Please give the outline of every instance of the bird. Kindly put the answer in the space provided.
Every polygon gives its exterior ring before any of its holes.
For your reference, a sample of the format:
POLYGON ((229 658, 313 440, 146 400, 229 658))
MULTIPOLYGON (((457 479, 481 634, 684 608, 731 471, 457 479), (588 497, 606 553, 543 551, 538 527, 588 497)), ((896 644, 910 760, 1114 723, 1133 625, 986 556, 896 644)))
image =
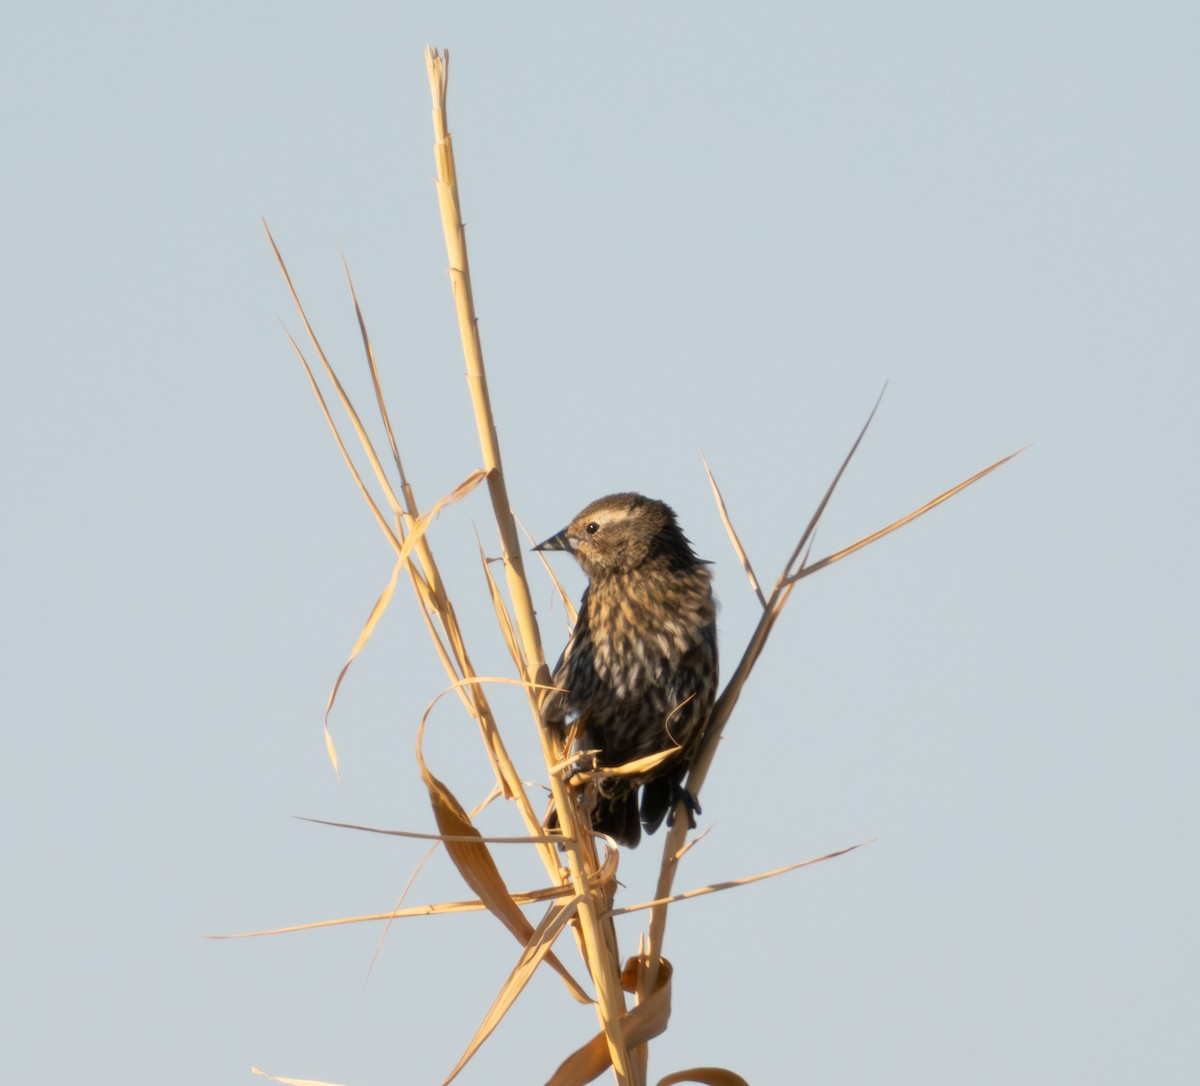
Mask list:
POLYGON ((588 577, 573 632, 553 672, 554 688, 543 703, 543 719, 557 729, 577 722, 583 751, 595 751, 595 769, 612 769, 651 755, 674 752, 642 775, 598 777, 591 817, 593 828, 631 849, 639 843, 643 829, 652 834, 665 819, 671 825, 681 802, 692 829, 700 805, 682 783, 704 734, 714 701, 718 678, 717 611, 709 563, 698 558, 670 506, 637 493, 621 492, 603 497, 586 506, 568 526, 533 549, 570 552, 588 577))

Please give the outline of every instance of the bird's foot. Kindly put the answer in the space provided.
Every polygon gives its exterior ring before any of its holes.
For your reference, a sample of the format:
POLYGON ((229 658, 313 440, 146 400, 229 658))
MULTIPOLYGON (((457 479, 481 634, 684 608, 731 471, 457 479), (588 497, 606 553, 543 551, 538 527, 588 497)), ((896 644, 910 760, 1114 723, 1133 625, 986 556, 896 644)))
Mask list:
POLYGON ((673 825, 681 801, 684 805, 687 816, 689 829, 696 829, 695 815, 702 813, 701 807, 696 797, 681 784, 677 782, 671 782, 671 795, 667 818, 668 827, 673 825))
POLYGON ((567 766, 563 774, 563 779, 568 786, 574 788, 580 787, 587 782, 599 767, 597 751, 584 751, 578 753, 567 766))

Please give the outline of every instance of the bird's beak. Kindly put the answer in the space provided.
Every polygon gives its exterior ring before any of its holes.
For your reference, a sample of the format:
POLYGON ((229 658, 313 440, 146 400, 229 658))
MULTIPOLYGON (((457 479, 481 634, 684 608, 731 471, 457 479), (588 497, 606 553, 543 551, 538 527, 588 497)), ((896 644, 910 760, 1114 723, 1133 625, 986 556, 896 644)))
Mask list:
POLYGON ((533 548, 534 551, 565 551, 569 552, 573 549, 569 541, 567 533, 567 528, 563 530, 533 548))

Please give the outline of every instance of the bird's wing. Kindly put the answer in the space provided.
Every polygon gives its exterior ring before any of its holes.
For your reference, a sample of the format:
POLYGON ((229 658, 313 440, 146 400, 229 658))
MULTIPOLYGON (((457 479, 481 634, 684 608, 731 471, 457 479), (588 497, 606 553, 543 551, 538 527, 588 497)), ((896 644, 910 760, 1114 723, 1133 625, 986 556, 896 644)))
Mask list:
POLYGON ((566 686, 572 650, 586 635, 588 629, 587 608, 588 593, 585 589, 580 605, 577 619, 571 637, 562 651, 552 671, 552 685, 561 688, 550 693, 543 704, 543 717, 549 722, 563 723, 567 714, 567 697, 566 686))

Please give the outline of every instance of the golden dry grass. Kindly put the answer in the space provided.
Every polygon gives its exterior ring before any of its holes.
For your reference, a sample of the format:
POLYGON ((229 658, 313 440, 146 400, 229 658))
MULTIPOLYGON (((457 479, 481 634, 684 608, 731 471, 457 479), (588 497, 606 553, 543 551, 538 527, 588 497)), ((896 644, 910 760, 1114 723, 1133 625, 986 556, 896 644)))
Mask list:
MULTIPOLYGON (((416 728, 416 756, 438 830, 436 834, 329 823, 344 829, 425 838, 444 848, 474 897, 465 900, 424 904, 224 938, 259 936, 351 923, 393 921, 450 912, 488 910, 520 945, 511 973, 445 1080, 454 1079, 520 995, 536 969, 544 964, 559 974, 571 999, 594 1004, 599 1030, 589 1043, 566 1055, 548 1082, 554 1086, 581 1086, 611 1069, 618 1083, 641 1086, 647 1081, 648 1043, 669 1024, 673 970, 663 951, 669 906, 685 900, 738 887, 842 855, 854 845, 764 872, 675 893, 674 884, 689 828, 683 818, 666 832, 655 894, 645 902, 615 905, 618 850, 612 841, 596 838, 570 797, 571 739, 545 726, 538 709, 550 682, 524 565, 518 524, 510 507, 476 322, 453 148, 446 112, 449 55, 429 49, 426 57, 433 107, 436 188, 482 463, 460 485, 422 511, 404 469, 367 329, 352 282, 349 287, 388 447, 381 457, 314 333, 273 238, 268 237, 291 293, 320 372, 342 408, 370 469, 373 485, 358 471, 305 350, 289 336, 353 479, 394 554, 393 569, 331 691, 325 714, 325 741, 335 772, 338 762, 328 718, 347 670, 373 633, 403 574, 412 586, 422 620, 446 672, 447 686, 433 698, 416 728), (480 543, 483 582, 516 675, 488 677, 476 674, 452 603, 447 594, 425 529, 442 509, 465 498, 485 481, 497 528, 507 600, 480 543), (483 751, 495 777, 495 789, 480 807, 499 797, 511 804, 525 831, 514 837, 483 837, 474 826, 471 813, 427 765, 421 748, 426 721, 435 702, 451 693, 477 722, 483 751), (487 697, 488 685, 512 683, 524 688, 545 763, 545 774, 562 833, 548 836, 508 753, 487 697), (547 886, 519 891, 509 888, 491 846, 518 841, 536 850, 546 871, 547 886), (622 959, 612 918, 640 911, 651 914, 636 953, 622 959), (564 931, 572 932, 593 996, 558 955, 556 944, 564 931), (534 924, 524 910, 539 904, 546 910, 534 924), (396 482, 383 463, 390 458, 396 482)), ((808 562, 813 533, 874 414, 873 409, 768 595, 764 593, 707 462, 705 466, 721 519, 763 613, 718 701, 703 743, 693 763, 686 786, 698 797, 710 770, 721 733, 796 583, 917 518, 1009 460, 1004 457, 885 527, 815 562, 808 562)), ((698 1066, 659 1078, 658 1086, 687 1082, 726 1086, 745 1083, 733 1070, 698 1066)), ((572 604, 554 580, 572 618, 572 604)))

